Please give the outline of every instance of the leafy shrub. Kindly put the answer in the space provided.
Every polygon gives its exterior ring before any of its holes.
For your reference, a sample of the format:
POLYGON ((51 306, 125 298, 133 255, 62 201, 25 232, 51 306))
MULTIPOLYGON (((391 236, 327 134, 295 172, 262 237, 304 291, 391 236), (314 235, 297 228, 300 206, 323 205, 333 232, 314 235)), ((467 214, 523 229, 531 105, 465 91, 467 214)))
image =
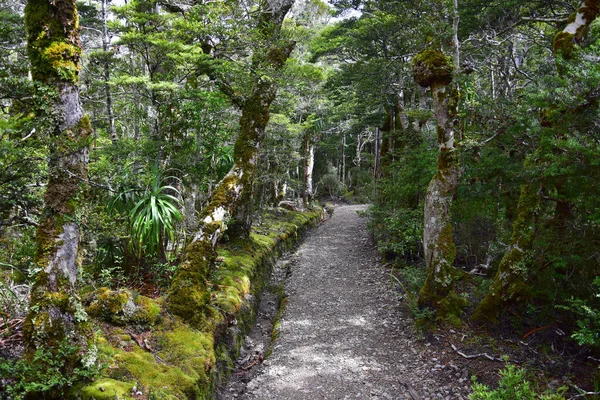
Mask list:
POLYGON ((95 346, 91 347, 83 361, 85 365, 81 365, 70 372, 69 361, 82 350, 77 346, 70 343, 66 339, 58 346, 56 354, 43 347, 38 348, 35 352, 31 361, 20 360, 0 359, 0 390, 4 391, 10 399, 37 398, 65 398, 67 392, 74 383, 91 379, 98 374, 98 368, 95 364, 97 353, 95 346))
POLYGON ((408 265, 398 270, 393 270, 390 274, 390 286, 393 287, 395 285, 401 288, 402 292, 404 292, 408 307, 417 322, 417 326, 420 328, 426 328, 430 322, 434 320, 434 311, 429 308, 420 308, 418 304, 418 298, 419 292, 425 281, 427 272, 424 267, 408 265))
POLYGON ((385 210, 374 206, 371 210, 371 217, 370 228, 374 232, 379 251, 389 257, 399 256, 404 257, 414 256, 418 254, 421 247, 421 242, 423 231, 423 208, 414 209, 402 208, 395 210, 385 210))
POLYGON ((560 400, 565 398, 558 394, 537 394, 531 384, 526 377, 526 370, 522 368, 516 369, 514 365, 507 365, 506 368, 500 371, 501 378, 499 382, 498 388, 492 390, 486 385, 476 382, 475 377, 472 377, 473 385, 473 392, 468 399, 473 400, 560 400))
POLYGON ((323 188, 330 197, 333 198, 340 195, 343 189, 343 185, 337 174, 338 173, 329 173, 322 176, 317 185, 319 188, 323 188))
MULTIPOLYGON (((558 306, 560 308, 573 312, 580 318, 577 322, 578 329, 570 336, 579 344, 600 348, 600 309, 595 307, 595 306, 586 300, 573 298, 569 301, 567 306, 558 306)), ((596 289, 595 297, 600 299, 600 277, 596 277, 593 282, 596 289)))

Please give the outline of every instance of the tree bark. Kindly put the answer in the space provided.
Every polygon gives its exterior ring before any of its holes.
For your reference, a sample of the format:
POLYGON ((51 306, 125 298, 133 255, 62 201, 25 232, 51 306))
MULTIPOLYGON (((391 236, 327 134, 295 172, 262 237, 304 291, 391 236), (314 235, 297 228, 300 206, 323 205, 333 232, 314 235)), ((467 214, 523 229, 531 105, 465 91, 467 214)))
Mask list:
MULTIPOLYGON (((24 337, 26 345, 26 358, 31 360, 36 349, 43 348, 51 353, 53 358, 62 363, 61 372, 67 375, 93 361, 87 358, 88 340, 90 333, 86 314, 79 300, 76 284, 81 258, 79 249, 80 231, 76 214, 81 181, 86 178, 88 167, 88 143, 92 132, 91 125, 80 104, 78 83, 79 79, 81 46, 76 0, 29 0, 25 10, 25 22, 27 33, 27 48, 33 79, 56 89, 52 116, 55 131, 51 132, 50 157, 48 168, 49 179, 44 197, 44 209, 36 237, 37 246, 36 261, 39 268, 31 294, 30 310, 24 325, 24 337), (75 353, 61 354, 61 349, 67 344, 78 348, 75 353)), ((58 393, 49 393, 50 398, 58 393)))
POLYGON ((574 18, 564 29, 555 35, 552 46, 555 54, 560 54, 565 58, 569 58, 574 48, 574 44, 580 43, 587 32, 590 25, 598 16, 600 12, 600 0, 583 0, 580 3, 574 18))
POLYGON ((306 207, 312 201, 313 195, 313 180, 312 176, 314 167, 314 144, 311 139, 310 131, 307 130, 305 133, 304 142, 304 181, 303 200, 306 207))
POLYGON ((534 184, 523 184, 521 188, 518 206, 518 215, 513 225, 513 231, 511 240, 512 244, 501 260, 498 270, 485 298, 480 302, 471 319, 481 321, 489 321, 497 324, 499 313, 505 305, 521 302, 528 298, 528 287, 527 283, 528 273, 527 260, 531 250, 537 229, 537 212, 540 203, 539 186, 534 184))
POLYGON ((455 145, 455 129, 457 113, 458 94, 449 87, 453 77, 453 66, 444 53, 436 50, 425 50, 413 59, 413 75, 419 86, 431 88, 437 129, 439 150, 437 171, 429 185, 426 196, 424 214, 424 227, 423 244, 428 275, 419 295, 419 306, 435 309, 440 317, 444 318, 456 311, 456 304, 453 291, 455 273, 453 264, 456 252, 453 237, 450 210, 458 185, 460 168, 458 156, 455 145))
POLYGON ((375 132, 374 149, 374 158, 373 177, 376 182, 381 175, 381 133, 380 128, 377 127, 375 132))
MULTIPOLYGON (((208 205, 201 214, 201 225, 192 242, 186 249, 182 262, 172 283, 168 299, 169 310, 195 325, 200 325, 204 317, 204 309, 209 300, 209 294, 207 290, 207 280, 214 267, 216 256, 216 245, 226 231, 237 237, 248 237, 251 227, 253 210, 252 189, 259 150, 265 136, 265 131, 269 118, 270 106, 276 95, 276 82, 257 73, 251 94, 245 99, 241 99, 223 81, 219 85, 220 89, 241 107, 240 133, 234 146, 234 164, 232 168, 215 189, 208 205)), ((274 1, 266 4, 259 17, 259 28, 263 36, 271 39, 269 48, 255 50, 252 64, 258 68, 266 68, 272 71, 282 68, 295 46, 295 42, 279 42, 279 33, 285 16, 293 4, 293 0, 284 0, 280 2, 274 1)))
POLYGON ((109 134, 112 142, 116 143, 118 139, 115 126, 115 122, 113 110, 111 89, 109 84, 110 78, 110 64, 108 60, 108 55, 110 40, 108 33, 108 28, 107 24, 108 20, 108 15, 107 6, 108 0, 102 0, 102 16, 103 22, 102 39, 102 43, 104 55, 104 61, 103 70, 104 76, 104 86, 106 101, 107 119, 109 134))

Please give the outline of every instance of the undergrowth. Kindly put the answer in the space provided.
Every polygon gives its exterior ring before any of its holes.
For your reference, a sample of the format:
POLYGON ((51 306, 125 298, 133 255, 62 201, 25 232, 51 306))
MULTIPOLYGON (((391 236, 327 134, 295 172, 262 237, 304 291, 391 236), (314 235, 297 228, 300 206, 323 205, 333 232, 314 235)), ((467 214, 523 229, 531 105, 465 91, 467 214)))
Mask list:
POLYGON ((470 400, 564 400, 562 394, 568 389, 565 387, 558 388, 558 393, 552 393, 538 394, 531 382, 527 380, 525 368, 517 368, 513 365, 507 365, 504 369, 500 371, 501 378, 496 389, 491 389, 486 385, 477 382, 474 376, 472 378, 473 384, 472 388, 473 392, 469 397, 470 400))

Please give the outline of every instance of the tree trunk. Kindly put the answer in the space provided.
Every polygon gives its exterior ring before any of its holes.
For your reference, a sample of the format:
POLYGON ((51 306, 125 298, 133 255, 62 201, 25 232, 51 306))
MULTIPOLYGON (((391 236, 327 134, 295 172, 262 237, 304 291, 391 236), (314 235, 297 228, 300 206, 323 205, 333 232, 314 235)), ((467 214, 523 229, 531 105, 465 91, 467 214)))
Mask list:
MULTIPOLYGON (((230 234, 240 237, 247 237, 250 231, 253 211, 252 192, 254 176, 260 146, 265 136, 265 131, 269 118, 270 106, 276 95, 276 82, 271 79, 266 79, 258 74, 251 95, 245 99, 239 99, 222 81, 219 87, 237 104, 241 106, 240 133, 234 146, 234 165, 216 188, 207 207, 203 211, 200 217, 201 227, 186 250, 181 264, 172 282, 168 300, 169 310, 193 324, 198 325, 202 323, 204 316, 204 308, 208 301, 207 280, 213 268, 216 257, 216 244, 231 224, 230 234)), ((279 3, 266 6, 259 17, 259 27, 265 37, 271 37, 273 45, 266 49, 256 49, 253 64, 275 70, 282 68, 294 47, 294 42, 277 43, 283 19, 293 4, 293 0, 285 0, 279 3)))
POLYGON ((458 0, 453 0, 453 41, 454 51, 453 56, 454 66, 457 71, 460 70, 460 44, 458 36, 460 17, 459 9, 458 0))
MULTIPOLYGON (((36 264, 40 267, 32 290, 29 313, 24 324, 24 337, 26 345, 26 358, 31 360, 36 349, 44 348, 52 354, 52 362, 57 361, 61 366, 61 373, 66 375, 94 360, 86 359, 90 331, 86 314, 79 300, 76 283, 81 258, 79 248, 80 232, 76 213, 81 181, 86 178, 88 167, 88 144, 92 131, 89 119, 84 113, 80 103, 78 83, 79 79, 81 47, 77 10, 75 0, 29 0, 25 10, 25 21, 27 32, 27 48, 33 79, 55 88, 57 93, 54 102, 53 118, 55 123, 50 146, 49 179, 44 197, 44 212, 37 231, 36 264), (62 351, 66 345, 75 346, 78 350, 66 354, 62 351)), ((58 392, 48 396, 58 396, 58 392)))
POLYGON ((377 127, 376 130, 374 144, 374 158, 373 177, 376 182, 381 174, 381 133, 380 128, 377 127))
POLYGON ((314 143, 312 143, 310 132, 306 130, 304 141, 304 153, 305 151, 304 159, 304 175, 303 200, 306 207, 312 201, 313 195, 313 180, 312 176, 314 167, 314 143))
POLYGON ((346 156, 345 152, 346 144, 346 135, 344 132, 342 142, 342 162, 341 177, 341 181, 344 186, 346 185, 346 156))
POLYGON ((527 261, 535 236, 537 221, 537 212, 540 203, 539 186, 532 184, 523 184, 521 188, 521 192, 518 205, 518 215, 513 225, 512 243, 509 249, 503 256, 492 284, 486 296, 478 306, 472 316, 473 320, 487 320, 493 323, 497 322, 499 313, 504 305, 521 302, 527 298, 529 290, 527 284, 528 272, 527 261))
MULTIPOLYGON (((530 183, 522 184, 518 206, 518 214, 513 226, 513 233, 509 249, 504 255, 492 284, 486 296, 478 306, 472 316, 473 320, 486 320, 496 324, 500 312, 506 305, 522 302, 528 298, 528 272, 527 261, 529 253, 532 247, 537 225, 537 212, 540 201, 539 185, 530 183)), ((585 0, 580 3, 575 20, 571 22, 560 32, 555 35, 553 42, 553 48, 556 55, 569 59, 572 52, 574 43, 581 41, 587 29, 600 12, 600 0, 585 0)), ((524 168, 530 168, 531 161, 527 160, 524 168)))
POLYGON ((419 306, 437 310, 438 316, 443 318, 456 313, 457 299, 453 295, 454 277, 455 273, 453 265, 456 252, 453 237, 450 212, 453 199, 457 189, 459 178, 459 162, 455 144, 455 131, 458 93, 448 90, 453 76, 453 68, 445 54, 436 50, 425 50, 414 58, 413 65, 413 75, 419 86, 431 88, 437 129, 439 150, 437 171, 429 185, 425 199, 423 244, 428 275, 419 295, 419 306))
POLYGON ((575 15, 575 19, 568 24, 563 30, 555 35, 552 46, 555 54, 560 54, 565 58, 569 58, 574 48, 574 43, 580 43, 587 32, 590 25, 598 16, 600 12, 600 0, 584 0, 580 2, 577 12, 575 15))
POLYGON ((108 33, 108 28, 107 23, 108 19, 107 4, 108 0, 102 0, 102 16, 103 22, 102 41, 104 56, 104 87, 106 100, 107 118, 109 133, 112 142, 116 143, 118 138, 116 133, 114 115, 113 110, 111 89, 109 84, 110 78, 110 64, 108 60, 108 55, 110 40, 108 33))

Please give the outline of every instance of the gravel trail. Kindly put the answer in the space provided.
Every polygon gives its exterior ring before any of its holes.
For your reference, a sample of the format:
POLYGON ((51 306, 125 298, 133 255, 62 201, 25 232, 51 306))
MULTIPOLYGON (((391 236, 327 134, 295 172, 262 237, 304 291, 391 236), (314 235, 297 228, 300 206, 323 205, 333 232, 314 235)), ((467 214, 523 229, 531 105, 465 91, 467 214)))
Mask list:
POLYGON ((281 320, 280 335, 274 344, 272 354, 253 375, 242 392, 230 393, 230 398, 245 399, 311 400, 316 399, 466 399, 468 371, 453 370, 448 365, 439 365, 436 356, 417 340, 410 318, 399 304, 399 297, 389 288, 389 271, 380 265, 379 258, 366 229, 367 219, 357 213, 365 210, 366 206, 337 206, 331 219, 309 234, 294 256, 285 290, 288 297, 287 307, 281 320))

